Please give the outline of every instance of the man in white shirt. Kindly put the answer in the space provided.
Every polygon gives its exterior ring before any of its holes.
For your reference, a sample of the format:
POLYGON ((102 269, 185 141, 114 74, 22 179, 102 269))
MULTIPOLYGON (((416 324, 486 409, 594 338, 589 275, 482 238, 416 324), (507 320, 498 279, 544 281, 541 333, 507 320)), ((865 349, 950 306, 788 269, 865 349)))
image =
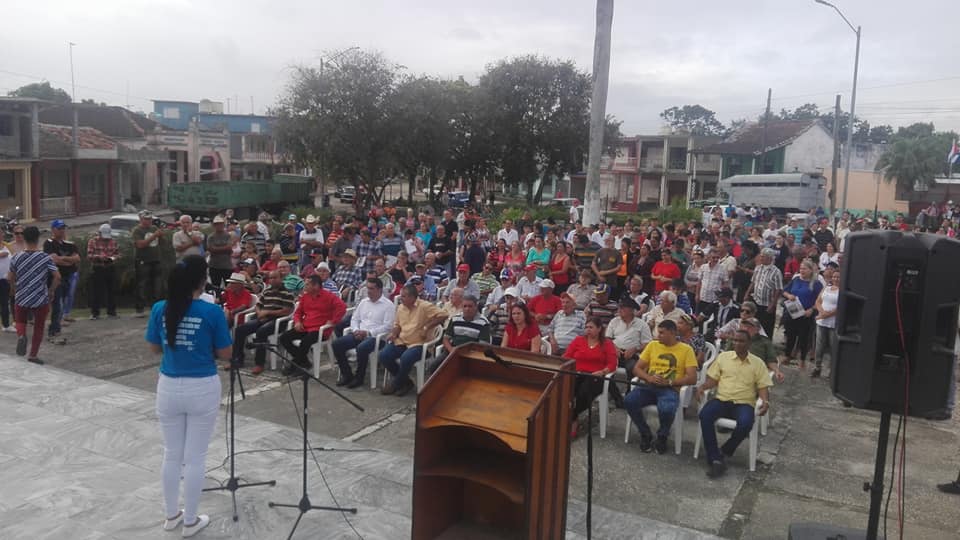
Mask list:
POLYGON ((618 351, 619 364, 627 369, 627 373, 632 373, 638 355, 649 342, 653 340, 652 334, 649 326, 636 316, 638 306, 629 296, 620 299, 618 316, 614 317, 607 326, 605 332, 605 337, 612 340, 618 351))
POLYGON ((582 311, 577 310, 577 303, 574 297, 565 292, 560 295, 563 309, 554 315, 550 323, 547 335, 552 347, 553 355, 561 355, 576 337, 584 334, 586 320, 582 311))
POLYGON ((394 304, 383 295, 383 284, 378 278, 366 279, 367 297, 360 301, 351 318, 350 331, 332 342, 333 353, 340 370, 340 376, 336 384, 353 389, 363 385, 370 355, 374 350, 376 343, 376 336, 387 333, 393 328, 396 311, 394 304), (352 349, 356 349, 357 369, 354 375, 345 354, 352 349))
POLYGON ((307 215, 304 221, 305 229, 301 231, 299 239, 300 245, 300 265, 301 269, 312 263, 312 255, 314 251, 324 248, 324 236, 322 231, 316 226, 317 220, 315 216, 311 215, 307 215))
POLYGON ((505 241, 508 248, 515 242, 519 242, 519 235, 517 231, 512 228, 512 220, 509 219, 504 221, 502 229, 497 233, 497 240, 503 239, 505 241))
POLYGON ((540 294, 541 278, 537 277, 537 272, 538 268, 536 264, 530 264, 525 267, 525 275, 518 280, 517 285, 521 298, 526 302, 531 298, 540 294))
POLYGON ((606 240, 610 235, 609 231, 606 230, 606 224, 601 222, 597 226, 597 230, 592 233, 590 239, 595 243, 601 246, 606 246, 606 240))
POLYGON ((571 224, 575 223, 580 220, 580 215, 576 205, 571 204, 568 212, 569 216, 569 220, 571 224))

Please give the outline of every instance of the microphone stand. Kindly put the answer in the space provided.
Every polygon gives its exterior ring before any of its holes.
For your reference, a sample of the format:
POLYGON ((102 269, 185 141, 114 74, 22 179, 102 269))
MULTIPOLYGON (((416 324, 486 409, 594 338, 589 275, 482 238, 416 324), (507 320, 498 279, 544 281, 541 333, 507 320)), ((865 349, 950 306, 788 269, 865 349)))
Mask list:
MULTIPOLYGON (((587 488, 586 535, 588 540, 592 539, 592 507, 593 469, 592 406, 587 408, 588 416, 587 443, 587 488)), ((581 372, 524 363, 520 363, 504 359, 497 354, 493 349, 488 347, 483 352, 484 356, 507 368, 513 367, 514 365, 530 369, 534 369, 568 376, 589 378, 606 382, 606 377, 581 372)))
POLYGON ((299 376, 302 381, 302 389, 303 409, 301 426, 303 446, 302 451, 302 495, 300 501, 295 504, 268 502, 269 508, 298 508, 299 513, 287 538, 288 540, 292 538, 304 514, 311 510, 321 510, 341 512, 357 513, 357 508, 347 508, 336 506, 316 506, 311 503, 307 489, 307 455, 310 450, 308 442, 308 389, 310 380, 314 380, 358 410, 364 412, 363 408, 321 380, 314 376, 306 369, 289 359, 282 348, 269 343, 257 343, 255 347, 263 347, 280 356, 286 362, 294 366, 299 372, 299 376))
POLYGON ((220 486, 203 489, 202 491, 230 491, 233 505, 233 521, 238 522, 236 491, 243 488, 268 485, 275 486, 277 482, 274 480, 250 483, 240 483, 235 471, 235 380, 239 385, 242 399, 246 399, 236 359, 231 359, 229 401, 229 448, 230 476, 226 484, 220 486))

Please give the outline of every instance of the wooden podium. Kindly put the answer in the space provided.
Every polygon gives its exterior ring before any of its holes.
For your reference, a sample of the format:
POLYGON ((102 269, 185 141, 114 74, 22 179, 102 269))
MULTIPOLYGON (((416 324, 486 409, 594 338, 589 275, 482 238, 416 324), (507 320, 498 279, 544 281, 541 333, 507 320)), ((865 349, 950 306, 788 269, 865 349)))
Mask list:
MULTIPOLYGON (((412 538, 418 540, 441 538, 471 539, 494 538, 514 538, 551 540, 565 537, 565 526, 570 448, 571 407, 574 378, 521 365, 503 366, 482 355, 488 345, 468 344, 456 349, 429 380, 418 396, 414 464, 412 538)), ((515 363, 573 370, 574 361, 516 350, 492 347, 504 359, 515 363)))

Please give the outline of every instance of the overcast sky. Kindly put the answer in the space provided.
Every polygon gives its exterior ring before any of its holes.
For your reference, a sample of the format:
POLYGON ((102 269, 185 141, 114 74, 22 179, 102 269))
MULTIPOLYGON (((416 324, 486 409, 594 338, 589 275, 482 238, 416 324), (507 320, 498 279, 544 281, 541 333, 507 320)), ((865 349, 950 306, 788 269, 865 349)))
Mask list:
MULTIPOLYGON (((595 16, 594 0, 488 0, 477 2, 422 0, 293 1, 211 0, 7 0, 2 8, 5 24, 0 40, 0 94, 39 79, 70 90, 69 41, 73 41, 77 96, 152 111, 151 99, 232 101, 232 112, 250 113, 252 101, 257 114, 275 102, 292 65, 317 62, 323 52, 354 46, 378 50, 413 72, 475 80, 487 64, 505 57, 531 53, 575 61, 584 71, 591 71, 595 16)), ((689 0, 680 2, 617 0, 615 9, 608 113, 622 120, 624 134, 654 133, 662 127, 658 113, 668 106, 697 103, 716 111, 722 122, 762 114, 768 86, 772 88, 774 110, 811 101, 830 109, 839 91, 845 111, 848 107, 856 36, 834 11, 811 0, 689 0)), ((938 129, 960 130, 960 72, 954 3, 943 0, 884 1, 868 0, 836 0, 849 20, 864 27, 857 114, 874 124, 906 125, 916 121, 933 121, 938 129)))

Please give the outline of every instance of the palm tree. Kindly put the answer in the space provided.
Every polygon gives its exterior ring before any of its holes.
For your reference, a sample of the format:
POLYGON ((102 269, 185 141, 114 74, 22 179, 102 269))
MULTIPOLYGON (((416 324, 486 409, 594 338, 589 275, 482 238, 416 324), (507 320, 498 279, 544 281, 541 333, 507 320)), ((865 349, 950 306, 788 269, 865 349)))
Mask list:
POLYGON ((917 187, 927 187, 932 185, 936 176, 944 174, 946 164, 945 155, 943 137, 933 136, 899 139, 890 146, 877 162, 875 169, 883 172, 885 181, 897 183, 898 190, 912 191, 917 187))

